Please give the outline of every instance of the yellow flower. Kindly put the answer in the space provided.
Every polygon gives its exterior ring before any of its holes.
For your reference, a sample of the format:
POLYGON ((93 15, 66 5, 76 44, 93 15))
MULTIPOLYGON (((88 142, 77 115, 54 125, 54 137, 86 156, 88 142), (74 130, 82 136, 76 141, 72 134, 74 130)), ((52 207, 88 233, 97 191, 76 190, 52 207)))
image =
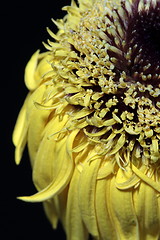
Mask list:
POLYGON ((33 173, 33 180, 38 192, 31 196, 19 197, 25 201, 37 202, 42 201, 47 215, 54 228, 56 228, 58 219, 62 222, 68 240, 83 240, 88 239, 89 233, 94 239, 105 240, 132 240, 159 239, 160 233, 160 81, 160 0, 128 0, 124 1, 116 0, 79 0, 77 5, 73 0, 71 5, 63 8, 68 12, 64 19, 53 21, 59 29, 57 35, 48 30, 54 41, 48 40, 47 49, 45 53, 36 52, 27 65, 25 72, 25 84, 30 91, 20 112, 13 135, 13 141, 16 147, 15 155, 16 163, 19 164, 24 148, 27 142, 33 173))

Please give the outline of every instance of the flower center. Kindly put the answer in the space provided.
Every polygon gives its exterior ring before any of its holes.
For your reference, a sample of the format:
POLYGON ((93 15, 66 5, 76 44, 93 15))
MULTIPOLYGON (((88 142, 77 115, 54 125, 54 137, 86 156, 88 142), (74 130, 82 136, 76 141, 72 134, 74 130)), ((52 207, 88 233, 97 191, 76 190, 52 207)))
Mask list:
POLYGON ((142 12, 139 14, 138 15, 135 23, 132 28, 135 34, 136 35, 132 37, 136 40, 135 41, 136 43, 137 41, 144 51, 145 55, 149 54, 148 57, 152 56, 154 59, 154 57, 159 58, 160 56, 160 11, 156 12, 158 11, 154 9, 148 13, 146 12, 142 12))
POLYGON ((136 80, 142 81, 141 80, 149 82, 152 77, 152 84, 158 86, 158 82, 154 80, 159 80, 160 68, 160 8, 158 2, 156 7, 150 6, 149 10, 142 10, 138 12, 129 18, 128 24, 127 39, 128 46, 133 49, 130 58, 129 66, 131 76, 135 76, 136 80))
MULTIPOLYGON (((111 1, 107 1, 110 7, 105 6, 105 11, 103 15, 102 9, 104 8, 103 1, 99 1, 100 6, 92 9, 84 14, 79 23, 78 29, 69 31, 69 54, 61 63, 63 63, 63 72, 58 66, 57 71, 60 76, 60 83, 63 77, 63 86, 65 98, 70 105, 74 106, 75 114, 72 121, 72 127, 82 128, 89 141, 93 144, 100 143, 103 155, 111 156, 116 155, 117 162, 125 159, 128 163, 129 155, 127 154, 132 154, 134 161, 145 159, 155 162, 159 161, 160 157, 159 147, 160 141, 160 85, 159 81, 160 77, 160 1, 142 0, 126 1, 122 0, 120 7, 111 1)), ((58 55, 58 49, 56 54, 58 55)))

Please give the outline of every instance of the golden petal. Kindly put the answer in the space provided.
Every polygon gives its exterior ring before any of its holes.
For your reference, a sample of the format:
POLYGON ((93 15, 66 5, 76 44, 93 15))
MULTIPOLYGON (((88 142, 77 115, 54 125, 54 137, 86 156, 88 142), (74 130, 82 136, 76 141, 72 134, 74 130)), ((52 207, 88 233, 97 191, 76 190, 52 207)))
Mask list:
POLYGON ((100 235, 103 240, 111 240, 116 239, 116 234, 114 226, 114 224, 111 220, 110 211, 109 213, 108 206, 108 195, 110 190, 108 190, 108 186, 107 181, 109 181, 109 178, 101 180, 99 180, 97 181, 96 188, 95 203, 96 209, 97 222, 100 235))
POLYGON ((154 240, 158 240, 159 238, 160 230, 159 225, 160 227, 160 222, 159 209, 158 200, 156 192, 154 189, 144 182, 142 182, 134 195, 134 203, 136 214, 138 218, 139 226, 140 239, 154 240))
MULTIPOLYGON (((35 75, 35 69, 36 71, 39 56, 39 52, 41 51, 37 50, 32 56, 25 69, 25 83, 28 89, 30 90, 34 90, 37 86, 37 82, 35 82, 34 73, 35 75)), ((40 82, 40 79, 39 80, 40 82)))
POLYGON ((118 239, 128 239, 132 240, 139 239, 139 229, 138 222, 134 208, 134 205, 132 195, 132 191, 128 191, 126 190, 124 191, 117 189, 115 185, 116 181, 115 177, 114 176, 111 180, 110 189, 110 198, 107 200, 110 201, 110 212, 118 237, 118 239))
POLYGON ((99 169, 97 178, 98 180, 103 179, 107 177, 114 172, 114 169, 115 163, 111 161, 113 160, 109 159, 109 161, 108 161, 103 165, 105 166, 103 166, 99 169))
POLYGON ((28 100, 30 96, 30 94, 28 94, 19 114, 13 133, 12 138, 13 142, 16 147, 15 152, 15 160, 16 164, 19 164, 21 160, 22 155, 27 141, 27 140, 28 122, 26 118, 26 111, 28 100))
POLYGON ((56 209, 54 199, 50 200, 48 200, 44 202, 43 203, 44 208, 46 215, 51 223, 53 228, 56 229, 57 227, 58 221, 58 217, 56 213, 56 209))
MULTIPOLYGON (((79 182, 79 205, 82 217, 87 229, 94 237, 98 237, 99 234, 98 229, 96 215, 95 205, 94 200, 95 202, 96 186, 96 180, 98 172, 98 171, 101 161, 100 159, 96 159, 90 163, 88 162, 84 163, 79 182)), ((88 158, 90 158, 96 154, 93 150, 89 155, 88 158)))
POLYGON ((84 224, 83 222, 79 205, 79 196, 78 198, 79 190, 79 184, 80 174, 78 170, 76 169, 75 168, 70 185, 68 195, 67 204, 66 223, 66 228, 67 238, 71 240, 80 239, 87 240, 88 238, 88 230, 87 232, 84 224))
POLYGON ((160 192, 160 184, 156 182, 152 179, 150 178, 137 168, 132 164, 132 169, 135 174, 143 181, 146 183, 158 192, 160 192))
MULTIPOLYGON (((27 196, 19 197, 17 198, 20 199, 24 201, 35 202, 41 202, 53 197, 59 193, 62 192, 69 182, 70 179, 72 175, 73 167, 73 163, 68 155, 66 151, 66 137, 65 137, 55 145, 54 150, 55 148, 55 154, 54 152, 53 158, 57 159, 57 155, 58 157, 58 161, 55 163, 57 164, 56 171, 55 175, 51 183, 46 187, 42 190, 35 194, 31 196, 27 196)), ((38 174, 38 176, 36 176, 38 184, 36 183, 34 184, 39 185, 44 184, 40 182, 43 180, 42 179, 41 175, 38 174)), ((43 152, 44 153, 46 153, 44 147, 43 152)), ((36 170, 35 168, 35 173, 33 174, 36 174, 36 170)))
POLYGON ((113 148, 109 153, 109 155, 112 155, 119 151, 123 146, 124 145, 126 141, 126 137, 124 133, 122 133, 116 143, 113 148))
POLYGON ((41 51, 37 50, 32 56, 31 58, 26 66, 25 70, 25 74, 24 79, 25 79, 25 83, 28 89, 31 91, 35 90, 36 88, 40 83, 42 79, 43 74, 45 74, 50 71, 52 70, 52 69, 48 61, 49 61, 50 58, 47 52, 45 53, 40 54, 39 52, 41 51), (40 63, 37 62, 41 61, 40 62, 40 63))
MULTIPOLYGON (((120 168, 117 173, 116 178, 116 182, 115 184, 117 188, 121 190, 125 190, 133 187, 139 182, 140 182, 141 179, 136 175, 134 173, 128 165, 126 168, 125 166, 125 170, 124 170, 120 168)), ((146 173, 148 169, 147 166, 143 166, 139 169, 145 174, 146 173)))

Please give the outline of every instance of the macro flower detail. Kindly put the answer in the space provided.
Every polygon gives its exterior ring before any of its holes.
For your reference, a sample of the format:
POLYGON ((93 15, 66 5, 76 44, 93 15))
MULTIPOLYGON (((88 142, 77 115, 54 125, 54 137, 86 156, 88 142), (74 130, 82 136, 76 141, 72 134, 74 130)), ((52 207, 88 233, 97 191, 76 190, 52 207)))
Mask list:
POLYGON ((35 52, 31 58, 25 69, 25 83, 29 91, 18 118, 13 135, 13 141, 16 147, 15 154, 16 163, 19 164, 27 142, 33 174, 33 180, 38 192, 31 196, 18 197, 24 201, 35 202, 42 201, 47 217, 55 229, 59 219, 62 223, 68 240, 87 240, 90 234, 93 239, 105 240, 160 239, 160 233, 160 0, 154 0, 79 0, 77 4, 73 0, 71 5, 63 8, 68 13, 65 17, 54 22, 58 29, 57 35, 47 29, 53 39, 44 44, 47 50, 45 53, 35 52))

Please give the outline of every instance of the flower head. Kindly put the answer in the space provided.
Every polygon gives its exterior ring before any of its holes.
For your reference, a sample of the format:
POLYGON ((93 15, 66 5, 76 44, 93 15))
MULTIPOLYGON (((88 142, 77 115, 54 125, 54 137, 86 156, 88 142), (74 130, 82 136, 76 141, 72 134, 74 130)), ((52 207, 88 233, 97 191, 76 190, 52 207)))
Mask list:
POLYGON ((19 115, 13 136, 13 140, 16 147, 16 162, 19 163, 27 142, 33 171, 33 180, 38 192, 30 197, 20 197, 24 200, 34 202, 43 200, 46 213, 55 229, 59 218, 63 224, 68 240, 79 240, 86 239, 89 233, 96 239, 108 240, 125 239, 158 239, 160 235, 160 84, 160 0, 113 0, 79 0, 77 5, 73 0, 71 6, 63 7, 68 13, 63 19, 54 21, 58 28, 57 35, 48 30, 49 34, 55 39, 45 44, 48 51, 44 53, 35 52, 25 70, 25 82, 29 92, 19 115))

